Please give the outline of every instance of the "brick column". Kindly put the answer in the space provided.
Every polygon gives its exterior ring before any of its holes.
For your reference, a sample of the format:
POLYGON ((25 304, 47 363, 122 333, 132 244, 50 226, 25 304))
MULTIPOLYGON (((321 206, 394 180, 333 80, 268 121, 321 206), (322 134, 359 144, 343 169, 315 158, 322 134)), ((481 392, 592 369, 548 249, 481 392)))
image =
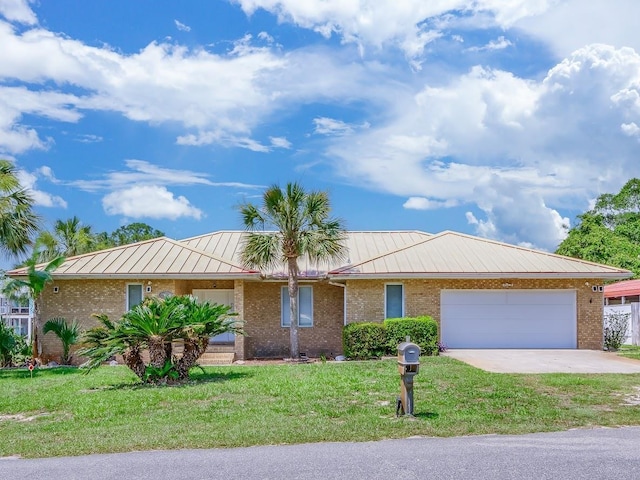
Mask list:
MULTIPOLYGON (((234 280, 234 309, 238 316, 238 320, 244 321, 244 280, 234 280)), ((237 335, 235 338, 235 354, 236 360, 245 360, 246 355, 245 348, 245 337, 241 335, 237 335)))

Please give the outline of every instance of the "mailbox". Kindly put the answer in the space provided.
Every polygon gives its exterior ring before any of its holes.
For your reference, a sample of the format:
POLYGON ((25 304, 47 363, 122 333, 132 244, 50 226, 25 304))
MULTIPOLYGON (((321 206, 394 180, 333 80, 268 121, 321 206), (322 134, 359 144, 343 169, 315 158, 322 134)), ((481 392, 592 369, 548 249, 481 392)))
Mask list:
POLYGON ((414 411, 413 398, 413 384, 414 376, 419 372, 419 365, 420 347, 409 341, 409 336, 406 341, 401 343, 398 347, 398 369, 401 376, 401 394, 398 398, 396 404, 396 415, 404 415, 413 416, 414 411))
POLYGON ((401 343, 398 347, 398 361, 399 373, 402 375, 407 373, 418 374, 419 366, 420 347, 413 343, 407 341, 401 343))

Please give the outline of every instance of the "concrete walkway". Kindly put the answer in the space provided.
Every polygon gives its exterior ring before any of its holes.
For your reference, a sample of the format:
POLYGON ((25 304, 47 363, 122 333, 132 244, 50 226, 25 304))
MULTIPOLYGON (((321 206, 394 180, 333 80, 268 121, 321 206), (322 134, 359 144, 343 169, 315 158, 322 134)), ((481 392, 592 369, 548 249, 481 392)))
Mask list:
POLYGON ((640 360, 630 359, 618 356, 616 353, 591 350, 559 350, 537 349, 533 350, 507 349, 462 349, 446 351, 443 355, 457 359, 476 367, 487 371, 499 373, 640 373, 640 360))

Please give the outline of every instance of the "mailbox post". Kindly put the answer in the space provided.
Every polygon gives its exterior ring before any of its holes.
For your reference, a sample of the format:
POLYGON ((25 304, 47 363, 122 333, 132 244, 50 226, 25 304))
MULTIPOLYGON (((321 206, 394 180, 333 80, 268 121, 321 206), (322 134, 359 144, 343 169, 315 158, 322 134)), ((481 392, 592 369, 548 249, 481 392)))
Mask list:
POLYGON ((401 378, 401 395, 398 397, 396 407, 396 415, 403 415, 414 416, 413 386, 414 376, 418 374, 419 366, 420 346, 410 342, 409 336, 406 341, 401 343, 398 347, 398 368, 401 378))

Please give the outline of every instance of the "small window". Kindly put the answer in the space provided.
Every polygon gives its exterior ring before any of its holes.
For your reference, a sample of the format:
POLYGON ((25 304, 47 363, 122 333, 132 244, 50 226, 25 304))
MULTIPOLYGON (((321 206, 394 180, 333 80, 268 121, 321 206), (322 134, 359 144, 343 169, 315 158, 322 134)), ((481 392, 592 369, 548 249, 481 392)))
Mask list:
MULTIPOLYGON (((313 291, 311 286, 300 286, 298 292, 298 325, 301 327, 309 327, 313 326, 313 291)), ((281 327, 290 327, 290 305, 288 287, 282 287, 281 292, 281 327)))
POLYGON ((130 310, 138 304, 142 303, 143 297, 143 286, 140 284, 127 284, 127 310, 130 310))
POLYGON ((404 316, 404 305, 403 284, 387 284, 385 287, 385 318, 400 318, 404 316))

